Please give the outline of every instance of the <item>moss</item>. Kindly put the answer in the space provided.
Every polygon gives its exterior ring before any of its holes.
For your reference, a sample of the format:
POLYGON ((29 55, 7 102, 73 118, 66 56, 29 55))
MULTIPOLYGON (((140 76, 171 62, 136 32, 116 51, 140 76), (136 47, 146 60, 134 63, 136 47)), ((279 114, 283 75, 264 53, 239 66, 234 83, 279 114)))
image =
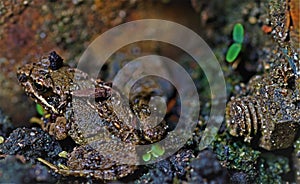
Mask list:
POLYGON ((243 176, 243 180, 245 180, 249 183, 283 183, 281 175, 289 172, 290 171, 288 158, 282 156, 269 153, 264 153, 261 151, 256 150, 250 147, 250 145, 244 143, 237 140, 226 133, 217 136, 212 145, 215 152, 222 165, 229 169, 231 177, 232 182, 237 180, 237 177, 243 176))
POLYGON ((258 183, 283 183, 281 175, 286 173, 290 171, 288 158, 285 157, 272 154, 268 154, 262 156, 259 161, 258 168, 259 173, 257 178, 256 181, 258 183))
POLYGON ((257 174, 257 167, 258 159, 260 155, 260 152, 253 149, 249 146, 243 143, 238 141, 234 141, 235 139, 226 133, 222 135, 218 135, 216 139, 212 144, 214 152, 216 153, 217 157, 221 162, 223 166, 227 167, 229 170, 237 172, 243 172, 247 174, 248 176, 248 181, 254 181, 257 174))

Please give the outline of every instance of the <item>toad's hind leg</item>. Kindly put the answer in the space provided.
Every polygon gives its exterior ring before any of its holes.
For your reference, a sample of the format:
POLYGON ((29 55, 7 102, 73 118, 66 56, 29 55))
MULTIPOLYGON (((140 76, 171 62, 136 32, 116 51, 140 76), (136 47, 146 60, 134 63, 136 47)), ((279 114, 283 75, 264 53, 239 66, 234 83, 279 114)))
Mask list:
POLYGON ((38 162, 39 161, 46 165, 57 173, 62 175, 65 176, 83 177, 90 178, 90 177, 94 177, 98 179, 103 179, 106 177, 102 176, 93 174, 96 172, 93 170, 70 170, 68 167, 64 166, 57 166, 41 158, 38 158, 38 162))
POLYGON ((38 162, 39 161, 46 165, 55 172, 61 175, 66 176, 80 177, 97 179, 98 180, 116 180, 120 178, 124 177, 129 173, 123 172, 126 171, 132 171, 132 166, 127 165, 123 165, 117 166, 113 169, 107 169, 109 170, 103 169, 96 170, 88 169, 79 170, 69 169, 68 167, 61 165, 63 166, 57 166, 41 158, 38 158, 38 162))

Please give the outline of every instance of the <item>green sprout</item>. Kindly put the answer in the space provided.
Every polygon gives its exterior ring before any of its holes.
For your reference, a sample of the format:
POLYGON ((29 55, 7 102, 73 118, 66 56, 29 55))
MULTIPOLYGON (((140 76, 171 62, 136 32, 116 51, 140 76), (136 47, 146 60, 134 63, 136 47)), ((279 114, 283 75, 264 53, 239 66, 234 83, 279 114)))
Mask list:
POLYGON ((150 152, 145 153, 142 157, 142 159, 146 162, 150 161, 151 160, 151 156, 150 152))
POLYGON ((163 155, 165 152, 165 151, 159 144, 155 144, 151 146, 151 150, 147 151, 142 157, 142 159, 146 162, 150 161, 152 156, 156 158, 158 158, 158 157, 163 155))
POLYGON ((231 62, 235 61, 235 60, 239 54, 241 50, 242 46, 241 44, 237 43, 233 43, 229 48, 227 52, 226 57, 227 62, 231 62))
POLYGON ((242 44, 244 39, 244 29, 242 25, 243 24, 238 23, 236 24, 235 25, 233 31, 233 40, 237 43, 242 44))
POLYGON ((40 104, 36 104, 36 109, 39 115, 43 116, 44 115, 46 111, 44 109, 40 104))
POLYGON ((238 23, 236 24, 235 25, 233 31, 233 39, 235 42, 229 48, 226 54, 226 60, 227 62, 231 62, 235 61, 240 52, 242 48, 242 44, 244 39, 244 29, 242 25, 243 24, 238 23))
POLYGON ((151 150, 152 155, 157 158, 158 157, 163 155, 165 151, 160 145, 156 144, 154 145, 152 145, 151 150))

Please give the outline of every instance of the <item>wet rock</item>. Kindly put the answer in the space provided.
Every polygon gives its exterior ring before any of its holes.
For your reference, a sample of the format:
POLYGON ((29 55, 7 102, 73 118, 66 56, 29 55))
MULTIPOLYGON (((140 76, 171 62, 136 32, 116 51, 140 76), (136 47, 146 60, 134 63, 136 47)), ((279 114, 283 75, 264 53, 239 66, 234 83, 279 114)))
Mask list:
POLYGON ((51 177, 51 176, 46 168, 40 164, 34 165, 27 163, 25 164, 20 161, 17 157, 12 156, 8 156, 4 159, 0 161, 0 169, 1 183, 51 183, 55 182, 55 179, 51 177))
POLYGON ((58 143, 47 133, 38 128, 32 127, 34 128, 18 128, 13 131, 3 144, 0 144, 0 153, 7 155, 23 155, 26 160, 30 160, 33 163, 37 162, 34 160, 39 157, 50 161, 55 158, 58 158, 58 154, 63 150, 58 143))
POLYGON ((169 158, 165 160, 163 160, 150 166, 149 165, 149 169, 148 173, 144 174, 142 177, 135 181, 135 183, 139 184, 140 183, 155 183, 159 184, 164 183, 172 183, 175 177, 179 180, 185 180, 186 170, 191 158, 194 158, 193 152, 190 150, 183 149, 185 150, 180 150, 178 153, 173 155, 169 158))
POLYGON ((228 183, 228 177, 227 170, 221 166, 219 162, 213 152, 209 150, 205 150, 201 152, 200 152, 198 156, 190 162, 190 175, 188 179, 189 183, 228 183))
POLYGON ((249 183, 248 179, 248 175, 246 173, 240 172, 236 172, 233 174, 232 175, 230 179, 230 182, 233 184, 245 184, 249 183))
POLYGON ((13 128, 13 126, 8 116, 7 116, 3 113, 1 109, 0 110, 0 136, 7 137, 12 130, 13 128))

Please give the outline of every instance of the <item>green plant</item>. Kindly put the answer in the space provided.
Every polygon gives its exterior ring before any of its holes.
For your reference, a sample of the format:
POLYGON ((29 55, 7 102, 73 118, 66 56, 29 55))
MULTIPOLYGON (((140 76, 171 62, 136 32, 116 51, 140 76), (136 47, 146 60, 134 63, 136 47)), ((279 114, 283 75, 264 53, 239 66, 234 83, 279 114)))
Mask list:
POLYGON ((39 115, 43 116, 45 114, 45 110, 44 109, 40 104, 36 104, 36 109, 39 115))
POLYGON ((146 162, 150 161, 152 156, 156 158, 163 155, 165 152, 165 151, 159 144, 155 144, 151 146, 151 150, 147 151, 142 157, 142 159, 146 162))
POLYGON ((235 61, 235 60, 239 54, 241 50, 242 46, 241 44, 237 43, 233 43, 229 48, 226 55, 226 60, 227 62, 231 62, 235 61))
POLYGON ((151 160, 151 156, 150 152, 145 153, 142 157, 142 159, 146 162, 150 161, 151 160))
POLYGON ((235 25, 233 31, 233 40, 237 43, 242 44, 244 39, 244 29, 242 25, 243 24, 238 23, 236 24, 235 25))
POLYGON ((226 60, 227 62, 231 62, 235 61, 240 52, 242 48, 242 44, 244 40, 244 29, 242 25, 243 24, 238 23, 236 24, 235 25, 233 31, 233 38, 234 42, 229 48, 226 54, 226 60))

